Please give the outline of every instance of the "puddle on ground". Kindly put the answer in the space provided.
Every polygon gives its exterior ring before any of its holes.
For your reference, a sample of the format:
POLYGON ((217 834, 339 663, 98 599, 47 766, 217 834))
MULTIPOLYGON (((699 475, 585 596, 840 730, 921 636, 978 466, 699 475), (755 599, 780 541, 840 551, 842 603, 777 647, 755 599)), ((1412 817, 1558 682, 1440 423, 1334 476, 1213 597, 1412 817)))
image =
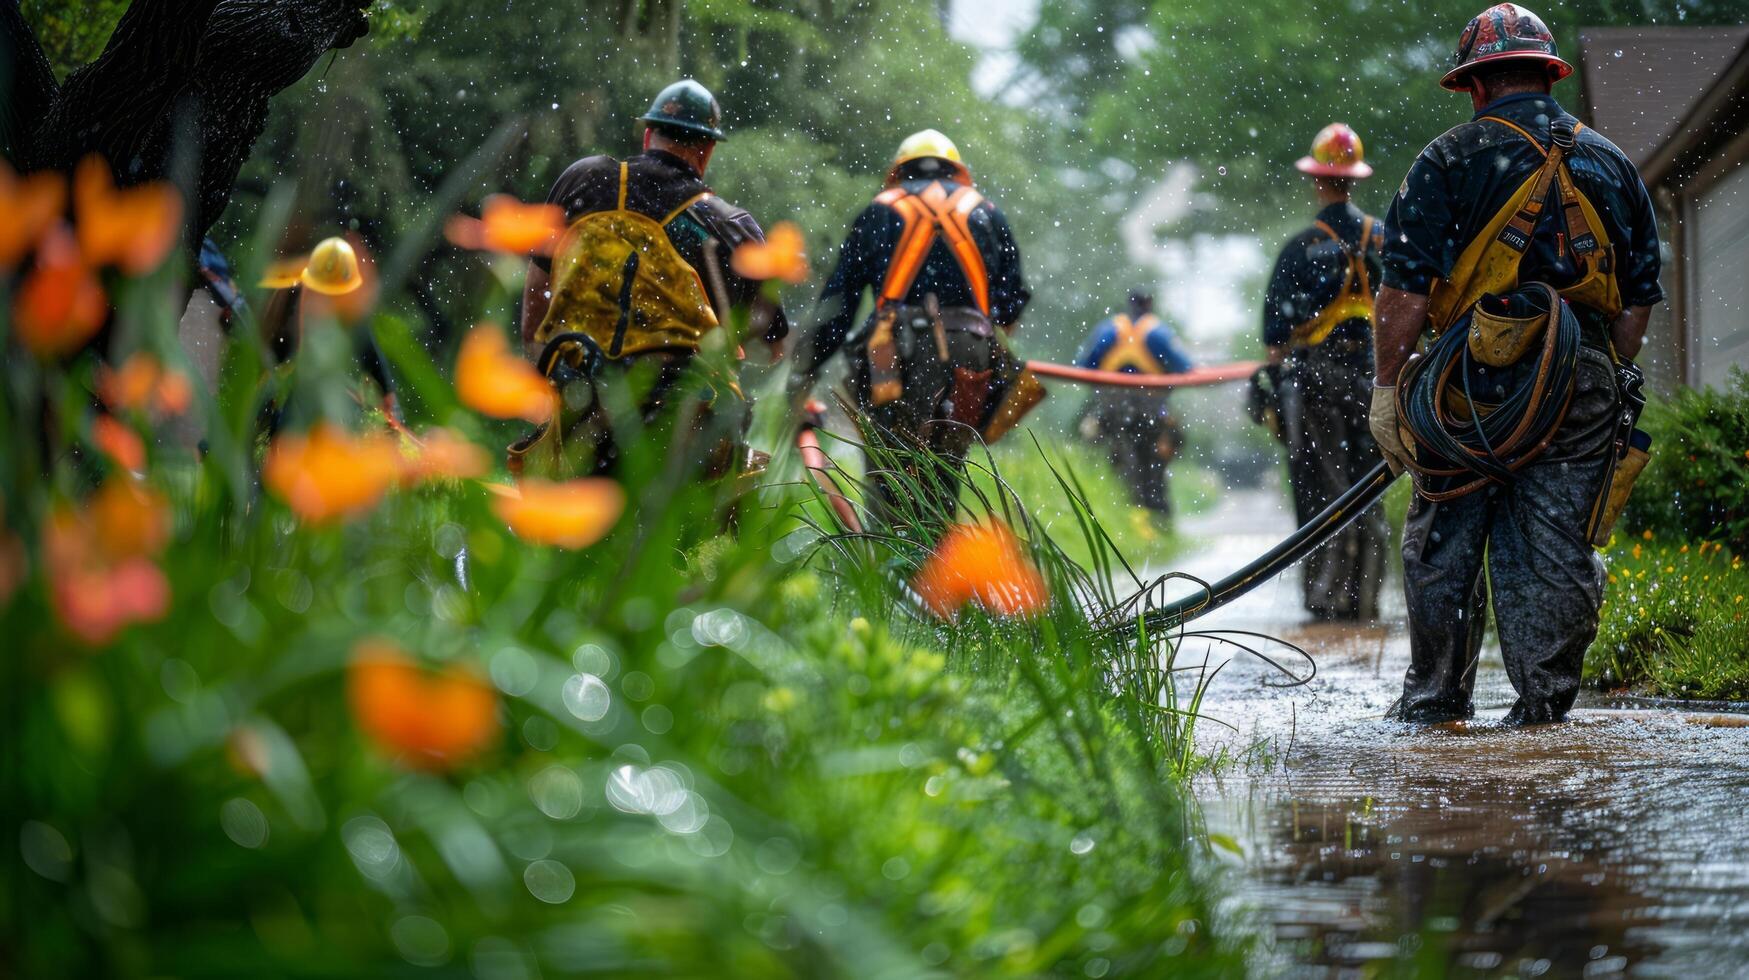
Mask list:
MULTIPOLYGON (((1225 663, 1203 710, 1238 727, 1236 732, 1205 724, 1198 732, 1203 748, 1250 752, 1249 761, 1196 782, 1208 830, 1234 839, 1232 914, 1256 917, 1268 939, 1258 975, 1347 976, 1404 970, 1432 976, 1749 976, 1749 736, 1742 717, 1713 711, 1610 710, 1586 700, 1565 725, 1518 731, 1497 724, 1514 698, 1495 650, 1487 652, 1478 676, 1476 721, 1427 729, 1381 720, 1399 690, 1407 653, 1398 595, 1384 626, 1362 627, 1300 623, 1297 582, 1288 577, 1195 625, 1267 631, 1305 648, 1318 660, 1317 678, 1296 689, 1264 686, 1281 675, 1244 656, 1197 639, 1186 640, 1180 663, 1225 663)), ((1259 552, 1275 531, 1220 518, 1225 537, 1190 560, 1193 574, 1217 574, 1259 552)))

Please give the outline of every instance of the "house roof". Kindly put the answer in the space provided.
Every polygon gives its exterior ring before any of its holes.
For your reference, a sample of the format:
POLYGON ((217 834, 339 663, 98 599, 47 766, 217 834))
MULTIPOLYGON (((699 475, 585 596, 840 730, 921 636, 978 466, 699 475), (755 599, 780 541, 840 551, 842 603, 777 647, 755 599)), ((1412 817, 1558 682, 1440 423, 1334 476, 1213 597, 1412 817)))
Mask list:
POLYGON ((1654 158, 1698 105, 1749 53, 1749 26, 1718 27, 1582 27, 1579 33, 1584 97, 1589 123, 1618 145, 1638 167, 1644 168, 1654 158))

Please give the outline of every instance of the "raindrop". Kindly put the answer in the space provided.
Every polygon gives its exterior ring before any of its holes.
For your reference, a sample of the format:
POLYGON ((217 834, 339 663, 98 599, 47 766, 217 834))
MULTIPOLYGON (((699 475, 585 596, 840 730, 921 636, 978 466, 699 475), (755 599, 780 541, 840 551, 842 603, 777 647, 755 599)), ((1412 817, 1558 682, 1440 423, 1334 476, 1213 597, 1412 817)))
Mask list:
POLYGON ((73 850, 66 837, 51 825, 38 821, 25 821, 20 830, 20 848, 24 862, 31 870, 45 878, 56 881, 65 881, 71 869, 73 850))
POLYGON ((1077 856, 1089 854, 1094 848, 1096 843, 1093 837, 1084 831, 1075 835, 1070 844, 1070 851, 1077 856))
POLYGON ((342 829, 343 841, 360 873, 368 878, 379 880, 386 878, 394 871, 399 862, 399 848, 391 830, 382 820, 373 816, 361 816, 348 821, 342 829))
POLYGON ((577 718, 586 722, 597 722, 607 715, 611 701, 611 693, 600 677, 590 673, 580 673, 568 678, 561 693, 567 709, 577 718))
POLYGON ((418 966, 438 966, 447 961, 450 949, 450 941, 447 932, 442 925, 432 918, 414 915, 400 918, 390 927, 390 937, 397 950, 406 961, 418 966))
POLYGON ((529 780, 529 794, 536 807, 549 818, 556 820, 567 820, 576 816, 583 808, 583 785, 581 779, 571 770, 559 765, 554 765, 542 770, 529 780))
POLYGON ((569 900, 575 892, 575 877, 567 866, 555 860, 544 859, 528 864, 523 876, 526 887, 536 899, 549 904, 561 904, 569 900))
POLYGON ((269 835, 269 824, 265 815, 256 804, 244 798, 231 798, 220 807, 220 821, 222 829, 231 840, 240 846, 251 849, 259 848, 265 844, 269 835))

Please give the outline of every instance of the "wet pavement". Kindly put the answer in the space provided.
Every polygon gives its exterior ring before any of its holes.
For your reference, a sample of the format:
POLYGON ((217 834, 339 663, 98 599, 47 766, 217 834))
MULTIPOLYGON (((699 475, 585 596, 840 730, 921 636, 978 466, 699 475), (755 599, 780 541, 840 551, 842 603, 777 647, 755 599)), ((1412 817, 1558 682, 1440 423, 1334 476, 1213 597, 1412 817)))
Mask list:
MULTIPOLYGON (((1365 627, 1312 623, 1300 609, 1298 581, 1289 574, 1193 625, 1267 632, 1302 647, 1317 660, 1317 677, 1301 687, 1272 687, 1282 676, 1252 658, 1200 639, 1185 640, 1179 664, 1225 664, 1212 686, 1203 711, 1238 730, 1202 723, 1199 747, 1234 754, 1238 761, 1196 781, 1208 830, 1234 843, 1232 914, 1258 917, 1267 939, 1257 976, 1381 975, 1749 977, 1749 733, 1740 714, 1607 709, 1599 698, 1585 698, 1567 725, 1516 731, 1497 724, 1514 699, 1495 647, 1484 652, 1473 723, 1422 729, 1382 719, 1399 690, 1408 655, 1398 582, 1388 584, 1385 621, 1365 627)), ((1209 579, 1239 566, 1291 529, 1280 494, 1257 491, 1232 494, 1218 511, 1185 522, 1184 530, 1198 540, 1175 567, 1209 579)), ((1305 665, 1283 655, 1282 662, 1301 672, 1305 665)))

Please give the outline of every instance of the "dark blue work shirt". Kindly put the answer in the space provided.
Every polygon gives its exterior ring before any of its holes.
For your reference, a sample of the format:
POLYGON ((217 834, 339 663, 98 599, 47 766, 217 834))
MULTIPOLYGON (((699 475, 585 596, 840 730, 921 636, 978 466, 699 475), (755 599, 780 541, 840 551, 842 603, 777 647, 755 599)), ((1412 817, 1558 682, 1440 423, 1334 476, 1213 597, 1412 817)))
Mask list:
MULTIPOLYGON (((1173 329, 1165 321, 1154 314, 1149 314, 1154 320, 1142 339, 1154 363, 1152 371, 1132 365, 1123 365, 1117 369, 1125 373, 1181 373, 1191 370, 1193 363, 1177 342, 1173 329)), ((1104 319, 1091 333, 1085 346, 1074 362, 1076 366, 1093 370, 1101 369, 1101 363, 1120 338, 1116 317, 1104 319)))
MULTIPOLYGON (((1467 122, 1438 137, 1422 151, 1402 184, 1386 218, 1385 284, 1413 294, 1429 294, 1435 279, 1447 278, 1462 252, 1544 162, 1544 155, 1511 128, 1481 117, 1494 116, 1508 120, 1534 136, 1543 148, 1551 145, 1550 124, 1560 117, 1573 121, 1550 95, 1523 92, 1496 100, 1467 122)), ((1661 301, 1659 240, 1650 196, 1633 165, 1614 144, 1588 126, 1578 131, 1575 148, 1565 156, 1576 188, 1591 202, 1614 249, 1616 279, 1625 307, 1650 306, 1661 301)), ((1556 244, 1556 234, 1565 234, 1564 218, 1552 207, 1538 224, 1520 267, 1520 282, 1543 281, 1560 288, 1575 281, 1575 271, 1556 244)), ((1582 320, 1606 327, 1598 314, 1575 307, 1582 320)))
MULTIPOLYGON (((1289 240, 1279 254, 1268 286, 1264 304, 1262 333, 1265 346, 1288 345, 1295 327, 1312 319, 1338 298, 1347 273, 1348 259, 1342 245, 1313 224, 1289 240)), ((1381 264, 1378 250, 1361 241, 1367 215, 1349 202, 1337 202, 1324 207, 1316 217, 1338 234, 1350 249, 1363 249, 1370 290, 1376 294, 1380 282, 1381 264)), ((1325 340, 1370 344, 1370 324, 1365 319, 1353 318, 1337 325, 1325 340)))
MULTIPOLYGON (((846 341, 864 290, 881 288, 905 223, 897 210, 877 201, 869 204, 857 217, 839 251, 837 262, 818 303, 822 320, 814 336, 811 354, 802 367, 812 372, 846 341)), ((1008 223, 995 204, 986 199, 967 215, 967 224, 985 264, 989 283, 990 321, 1006 328, 1017 321, 1030 296, 1022 275, 1020 255, 1008 223)), ((920 305, 927 294, 934 293, 941 307, 977 307, 971 287, 943 237, 938 233, 904 301, 920 305)), ((921 193, 933 181, 919 180, 904 182, 908 192, 921 193)), ((943 189, 950 195, 962 185, 942 178, 943 189)))

